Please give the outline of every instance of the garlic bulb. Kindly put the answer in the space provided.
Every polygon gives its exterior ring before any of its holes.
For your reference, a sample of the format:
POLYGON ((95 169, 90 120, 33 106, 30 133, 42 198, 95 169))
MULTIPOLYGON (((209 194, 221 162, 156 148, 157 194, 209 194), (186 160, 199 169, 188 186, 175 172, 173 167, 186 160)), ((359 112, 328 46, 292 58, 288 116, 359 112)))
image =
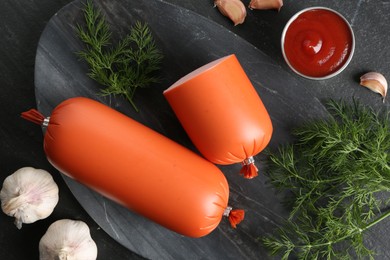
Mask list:
POLYGON ((383 102, 385 102, 385 98, 387 94, 387 90, 388 86, 386 78, 381 74, 377 72, 368 72, 360 77, 360 85, 366 87, 372 91, 376 93, 379 93, 383 98, 383 102))
POLYGON ((244 22, 246 15, 246 10, 245 5, 240 1, 242 0, 214 0, 214 4, 222 14, 232 20, 235 26, 244 22))
POLYGON ((62 219, 51 224, 39 242, 39 248, 40 260, 51 260, 55 259, 64 260, 95 260, 97 257, 97 247, 90 235, 90 231, 88 225, 81 221, 66 219, 62 219))
POLYGON ((6 214, 15 217, 15 224, 19 230, 22 226, 22 223, 32 223, 38 220, 48 217, 53 211, 59 200, 58 187, 51 176, 47 171, 30 167, 23 167, 15 172, 4 180, 0 195, 2 211, 6 214))
POLYGON ((249 8, 252 9, 264 10, 271 9, 277 9, 279 12, 283 4, 283 0, 251 0, 249 4, 249 8))

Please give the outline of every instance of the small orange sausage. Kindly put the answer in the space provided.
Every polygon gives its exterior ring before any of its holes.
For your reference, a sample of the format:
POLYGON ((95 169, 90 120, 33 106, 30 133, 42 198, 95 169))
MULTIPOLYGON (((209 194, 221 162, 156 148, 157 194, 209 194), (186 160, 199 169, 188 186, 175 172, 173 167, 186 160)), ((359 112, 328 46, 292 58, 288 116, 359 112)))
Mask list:
POLYGON ((251 178, 257 175, 257 169, 253 163, 253 157, 264 149, 270 141, 273 130, 272 123, 268 113, 260 98, 240 64, 235 55, 231 55, 219 59, 203 66, 177 81, 171 87, 164 91, 164 95, 187 133, 194 144, 204 157, 216 164, 231 164, 240 162, 244 163, 244 172, 246 171, 245 165, 251 165, 255 172, 244 173, 243 177, 251 178))
POLYGON ((199 237, 207 235, 217 227, 228 205, 229 191, 227 180, 223 174, 216 166, 184 147, 128 117, 98 102, 85 98, 78 97, 65 100, 53 110, 49 120, 43 123, 47 127, 44 137, 44 149, 48 159, 58 170, 108 197, 117 202, 173 231, 191 237, 199 237))

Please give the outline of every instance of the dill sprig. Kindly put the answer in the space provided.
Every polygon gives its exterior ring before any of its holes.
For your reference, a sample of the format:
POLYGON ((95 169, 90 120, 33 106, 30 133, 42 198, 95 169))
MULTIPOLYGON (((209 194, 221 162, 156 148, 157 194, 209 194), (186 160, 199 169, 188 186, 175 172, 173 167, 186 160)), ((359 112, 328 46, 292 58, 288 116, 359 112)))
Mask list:
POLYGON ((136 89, 148 86, 159 81, 158 77, 154 76, 155 72, 160 69, 160 65, 162 60, 162 54, 157 48, 150 30, 146 24, 138 21, 130 28, 130 33, 124 37, 115 45, 111 43, 112 35, 109 25, 101 11, 94 7, 91 0, 87 0, 84 10, 85 25, 77 25, 76 31, 79 38, 85 45, 85 49, 77 54, 86 61, 90 67, 89 76, 100 84, 107 87, 101 91, 103 95, 122 95, 129 101, 136 111, 139 111, 133 100, 136 89))
POLYGON ((382 113, 377 113, 354 100, 352 104, 348 104, 344 101, 330 101, 327 106, 332 117, 328 120, 309 123, 295 130, 294 135, 297 140, 294 144, 281 147, 277 152, 269 152, 270 163, 267 172, 271 183, 279 189, 288 191, 288 202, 291 207, 290 216, 284 227, 278 229, 276 234, 263 238, 263 244, 275 255, 281 255, 284 260, 293 255, 301 259, 351 259, 367 257, 372 258, 376 253, 365 246, 363 234, 368 229, 390 216, 389 199, 383 199, 390 190, 390 117, 388 112, 382 113), (386 213, 380 210, 387 209, 386 213))

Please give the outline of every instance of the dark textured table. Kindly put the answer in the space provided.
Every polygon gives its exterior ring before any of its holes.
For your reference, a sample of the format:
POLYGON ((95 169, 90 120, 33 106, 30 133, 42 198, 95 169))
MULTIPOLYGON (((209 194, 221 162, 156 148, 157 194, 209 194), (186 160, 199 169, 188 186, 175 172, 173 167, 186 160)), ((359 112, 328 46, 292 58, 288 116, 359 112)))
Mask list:
MULTIPOLYGON (((176 77, 187 72, 208 59, 233 51, 237 53, 257 89, 260 93, 277 127, 271 145, 275 145, 288 139, 288 129, 303 119, 324 116, 321 103, 328 98, 349 98, 353 96, 374 107, 381 107, 380 97, 359 86, 358 79, 361 74, 367 71, 380 71, 386 76, 390 75, 389 63, 390 51, 388 44, 390 25, 390 3, 386 1, 373 2, 359 1, 308 1, 302 2, 286 1, 280 12, 270 11, 250 11, 244 24, 235 27, 213 7, 212 1, 182 1, 170 0, 169 2, 191 10, 190 12, 173 7, 164 13, 168 21, 177 19, 188 33, 180 32, 189 38, 177 40, 188 41, 202 48, 199 58, 184 67, 165 83, 171 82, 176 77), (332 79, 321 81, 312 81, 301 78, 293 74, 284 62, 280 50, 280 35, 287 20, 296 12, 306 7, 319 5, 332 8, 343 14, 350 22, 354 30, 356 39, 356 48, 354 57, 351 63, 343 73, 332 79), (213 44, 204 47, 199 32, 213 40, 213 44), (200 19, 184 21, 188 15, 193 18, 192 11, 201 15, 200 19), (290 108, 284 116, 282 108, 290 108), (201 29, 194 25, 208 26, 201 29)), ((0 181, 20 167, 29 166, 46 169, 52 173, 60 187, 60 201, 50 218, 25 226, 20 230, 16 229, 11 218, 1 213, 0 218, 0 259, 38 259, 38 241, 50 224, 57 219, 68 218, 83 220, 90 226, 92 235, 98 246, 99 252, 98 259, 136 259, 141 258, 119 244, 116 237, 105 232, 105 227, 99 223, 99 216, 88 214, 85 210, 87 203, 77 196, 77 190, 70 185, 72 193, 61 176, 46 160, 42 147, 42 132, 38 127, 20 119, 19 113, 37 105, 36 101, 51 95, 34 91, 37 86, 42 86, 42 78, 34 78, 36 65, 41 63, 36 54, 41 35, 52 16, 70 1, 11 1, 0 2, 0 32, 2 32, 0 70, 2 74, 1 81, 2 89, 0 114, 2 121, 0 129, 1 137, 0 181)), ((266 188, 264 177, 259 176, 255 183, 261 185, 262 191, 255 195, 249 194, 243 181, 235 177, 230 177, 233 201, 241 201, 241 206, 249 207, 249 217, 238 230, 235 243, 241 243, 245 249, 243 254, 248 258, 268 258, 262 249, 254 250, 253 241, 245 241, 251 237, 245 231, 260 225, 267 225, 267 218, 279 210, 278 201, 272 194, 272 190, 266 188), (262 198, 263 212, 248 198, 262 198), (243 245, 252 244, 249 249, 243 245), (257 213, 251 216, 250 211, 257 213)), ((367 235, 368 243, 380 249, 378 259, 388 259, 390 248, 386 236, 390 227, 390 222, 386 221, 367 235)), ((155 112, 155 120, 143 122, 181 141, 175 128, 159 128, 158 119, 172 121, 172 117, 158 110, 149 109, 149 115, 155 112)), ((173 72, 176 64, 180 64, 181 53, 175 54, 168 46, 163 46, 175 60, 169 68, 173 72)), ((165 258, 173 252, 156 251, 154 258, 165 258)), ((148 256, 149 248, 137 249, 143 255, 148 256)), ((258 226, 253 235, 270 228, 258 226)), ((218 258, 219 252, 224 253, 216 246, 213 258, 218 258)), ((210 240, 218 245, 217 235, 213 233, 210 240)), ((183 47, 187 51, 185 55, 195 56, 191 49, 183 47)), ((166 42, 164 31, 160 31, 162 42, 166 42)), ((156 96, 155 104, 161 105, 162 101, 156 96)), ((231 176, 231 168, 223 168, 231 176)), ((227 230, 226 224, 218 229, 227 230)), ((146 102, 140 96, 139 102, 146 102)), ((230 237, 236 236, 228 231, 230 237)))

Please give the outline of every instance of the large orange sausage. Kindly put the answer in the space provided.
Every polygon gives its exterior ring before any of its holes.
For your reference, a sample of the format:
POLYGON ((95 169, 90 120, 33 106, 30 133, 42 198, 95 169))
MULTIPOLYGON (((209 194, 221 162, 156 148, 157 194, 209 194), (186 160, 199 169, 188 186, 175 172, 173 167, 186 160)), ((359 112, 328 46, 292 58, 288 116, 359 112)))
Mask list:
POLYGON ((203 66, 177 81, 171 87, 164 91, 164 95, 187 133, 194 144, 204 157, 217 164, 230 164, 241 162, 245 165, 241 172, 246 178, 252 178, 258 174, 252 158, 267 146, 271 138, 273 130, 271 120, 267 111, 260 98, 240 64, 235 55, 231 55, 219 59, 203 66))
POLYGON ((216 166, 180 145, 130 118, 98 102, 85 98, 78 97, 69 99, 58 105, 52 112, 50 118, 44 119, 36 110, 23 113, 23 117, 30 120, 35 115, 35 120, 47 127, 44 137, 44 149, 48 159, 58 170, 110 198, 115 201, 177 233, 192 237, 200 237, 208 234, 217 227, 228 205, 229 189, 226 179, 220 170, 216 166))

